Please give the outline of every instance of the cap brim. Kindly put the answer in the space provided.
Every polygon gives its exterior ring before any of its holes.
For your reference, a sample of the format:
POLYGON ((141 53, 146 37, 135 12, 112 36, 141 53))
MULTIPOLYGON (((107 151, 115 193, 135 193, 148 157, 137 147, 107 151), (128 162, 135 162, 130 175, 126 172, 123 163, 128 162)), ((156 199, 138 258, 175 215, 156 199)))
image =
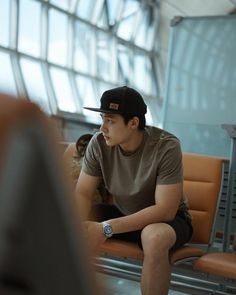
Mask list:
POLYGON ((115 111, 111 110, 106 110, 99 108, 84 107, 83 108, 85 109, 96 112, 105 113, 120 113, 118 111, 114 110, 115 111))

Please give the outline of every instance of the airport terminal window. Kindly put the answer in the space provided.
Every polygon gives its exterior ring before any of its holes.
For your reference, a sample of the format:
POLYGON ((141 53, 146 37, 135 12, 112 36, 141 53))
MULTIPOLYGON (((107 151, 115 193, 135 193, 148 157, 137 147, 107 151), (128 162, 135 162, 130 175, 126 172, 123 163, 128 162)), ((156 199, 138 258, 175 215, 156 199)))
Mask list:
POLYGON ((59 110, 73 113, 77 111, 74 94, 73 93, 67 72, 59 68, 54 67, 50 67, 50 72, 54 88, 57 101, 59 110))
POLYGON ((116 0, 108 0, 106 1, 107 5, 107 12, 108 22, 109 26, 114 26, 117 20, 118 16, 120 13, 120 12, 122 1, 116 0))
POLYGON ((19 51, 38 57, 40 56, 40 33, 41 23, 40 19, 41 3, 30 0, 20 0, 19 19, 19 30, 18 47, 19 51), (29 23, 33 24, 35 25, 29 25, 29 23))
POLYGON ((109 28, 108 21, 108 17, 107 13, 105 9, 104 8, 101 12, 100 16, 96 24, 99 28, 103 28, 107 29, 109 28))
POLYGON ((82 18, 87 20, 92 19, 93 11, 94 11, 93 9, 94 1, 92 0, 80 0, 77 6, 77 15, 82 18))
POLYGON ((100 98, 104 91, 106 91, 108 89, 112 88, 112 84, 107 83, 107 82, 100 81, 97 83, 97 87, 98 95, 100 98))
POLYGON ((120 22, 119 24, 117 34, 118 32, 118 36, 126 40, 130 40, 133 37, 134 29, 136 26, 137 22, 137 18, 140 11, 140 4, 138 1, 128 0, 124 2, 124 8, 123 6, 121 17, 119 21, 120 22))
POLYGON ((65 10, 69 10, 70 6, 70 0, 59 0, 61 1, 55 0, 50 0, 50 4, 51 2, 52 4, 57 6, 65 10))
POLYGON ((120 83, 122 84, 122 83, 126 84, 129 80, 129 78, 131 75, 131 58, 133 55, 133 53, 130 48, 121 44, 118 44, 118 78, 120 83))
POLYGON ((47 94, 45 86, 43 77, 40 63, 26 58, 21 57, 23 58, 20 59, 20 63, 25 83, 26 88, 29 96, 32 100, 39 104, 42 109, 47 113, 51 113, 49 102, 47 98, 47 94))
POLYGON ((135 44, 148 50, 150 50, 153 48, 155 40, 156 40, 155 34, 157 33, 157 29, 156 27, 157 25, 155 15, 154 17, 155 12, 149 8, 142 13, 139 14, 139 19, 136 33, 134 37, 134 42, 135 44))
POLYGON ((9 45, 9 38, 10 20, 10 0, 6 0, 4 1, 0 1, 0 45, 2 45, 8 47, 9 45))
MULTIPOLYGON (((82 107, 90 101, 98 106, 100 97, 104 90, 125 84, 137 88, 144 94, 148 105, 153 98, 161 100, 158 90, 158 52, 154 36, 158 32, 156 26, 159 10, 158 5, 148 1, 132 0, 65 0, 61 1, 53 0, 6 0, 0 2, 0 75, 1 79, 0 90, 11 94, 22 95, 38 103, 47 113, 65 116, 69 111, 76 120, 78 114, 84 115, 85 121, 94 120, 91 113, 84 112, 82 107)), ((151 116, 153 123, 159 119, 152 114, 151 116)))
POLYGON ((0 88, 2 92, 4 92, 8 93, 12 95, 17 95, 17 91, 13 73, 10 57, 11 56, 7 53, 3 52, 0 51, 0 88))
POLYGON ((48 58, 50 62, 58 64, 64 66, 67 64, 67 46, 68 42, 67 35, 68 30, 67 15, 54 9, 50 9, 49 12, 49 39, 48 58))
MULTIPOLYGON (((96 107, 100 106, 98 100, 94 99, 97 97, 96 89, 94 86, 93 80, 89 78, 78 75, 76 78, 77 85, 78 91, 79 96, 82 102, 86 97, 86 105, 89 106, 93 105, 96 107)), ((91 115, 95 117, 96 114, 95 113, 91 114, 89 113, 92 113, 85 109, 82 109, 83 114, 86 115, 91 115)))
POLYGON ((91 0, 79 0, 77 6, 77 15, 83 19, 85 19, 94 24, 96 23, 102 12, 104 1, 105 0, 95 0, 97 1, 91 0))
POLYGON ((153 125, 153 120, 151 112, 149 106, 147 109, 147 114, 145 115, 146 117, 146 124, 149 125, 153 125))
POLYGON ((84 73, 89 73, 94 74, 94 69, 95 59, 94 61, 95 56, 93 54, 94 51, 95 33, 92 27, 80 21, 77 21, 76 24, 75 44, 74 59, 74 69, 77 71, 84 73))
POLYGON ((142 92, 147 94, 151 94, 152 92, 152 80, 151 78, 152 68, 150 59, 145 55, 143 54, 136 53, 134 56, 134 62, 133 60, 134 68, 133 73, 134 83, 134 87, 138 89, 142 92))
POLYGON ((117 64, 114 51, 115 46, 114 42, 115 43, 113 38, 107 34, 102 32, 98 32, 96 40, 96 44, 97 50, 96 49, 97 55, 97 75, 102 78, 109 81, 109 80, 114 81, 115 81, 116 75, 116 64, 117 64))

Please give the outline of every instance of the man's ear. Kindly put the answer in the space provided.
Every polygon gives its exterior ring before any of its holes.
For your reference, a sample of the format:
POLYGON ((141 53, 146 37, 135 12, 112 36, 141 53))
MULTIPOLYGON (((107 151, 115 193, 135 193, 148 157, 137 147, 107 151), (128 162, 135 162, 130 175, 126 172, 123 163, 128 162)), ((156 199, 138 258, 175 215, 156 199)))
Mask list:
POLYGON ((139 125, 139 118, 136 116, 134 116, 129 122, 131 128, 133 129, 137 129, 139 125))

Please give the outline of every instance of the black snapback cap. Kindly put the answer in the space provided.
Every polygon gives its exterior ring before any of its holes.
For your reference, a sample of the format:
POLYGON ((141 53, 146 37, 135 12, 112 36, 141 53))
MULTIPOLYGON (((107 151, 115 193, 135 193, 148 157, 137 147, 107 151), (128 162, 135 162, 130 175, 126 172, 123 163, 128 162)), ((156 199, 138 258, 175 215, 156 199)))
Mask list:
POLYGON ((145 103, 141 94, 134 89, 126 86, 122 86, 124 87, 119 87, 108 90, 103 93, 100 100, 100 108, 84 107, 84 109, 87 109, 92 111, 104 113, 131 114, 137 115, 141 114, 145 115, 147 111, 147 107, 145 103))

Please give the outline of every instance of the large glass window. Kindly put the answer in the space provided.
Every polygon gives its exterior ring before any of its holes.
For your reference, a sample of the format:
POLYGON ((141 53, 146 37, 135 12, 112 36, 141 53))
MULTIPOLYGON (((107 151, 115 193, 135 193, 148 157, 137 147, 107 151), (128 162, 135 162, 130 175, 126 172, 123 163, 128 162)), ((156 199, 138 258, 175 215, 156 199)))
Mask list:
POLYGON ((129 47, 119 44, 118 47, 118 71, 119 83, 123 84, 127 84, 131 76, 132 78, 131 71, 131 56, 133 55, 129 47))
MULTIPOLYGON (((99 106, 99 102, 97 98, 97 94, 92 79, 79 75, 76 77, 76 81, 79 95, 81 100, 85 102, 84 105, 85 106, 92 107, 90 106, 97 107, 99 106)), ((95 117, 96 114, 92 112, 85 109, 82 109, 83 114, 86 115, 90 116, 95 117)))
POLYGON ((77 10, 77 15, 83 19, 85 19, 92 23, 96 23, 101 16, 102 14, 102 9, 104 9, 104 0, 95 0, 97 1, 91 0, 80 0, 78 1, 77 10))
POLYGON ((77 111, 76 107, 75 98, 72 91, 71 85, 69 81, 68 73, 60 68, 52 67, 51 66, 50 71, 52 81, 55 92, 56 98, 58 105, 59 110, 73 113, 77 111))
POLYGON ((54 9, 50 9, 49 14, 49 43, 48 58, 50 62, 64 66, 66 65, 67 61, 67 46, 68 42, 67 37, 67 15, 64 14, 54 9))
POLYGON ((116 72, 116 66, 117 62, 115 58, 113 50, 114 46, 114 41, 111 37, 111 36, 105 33, 101 32, 100 31, 97 35, 96 45, 97 47, 97 72, 98 76, 106 80, 109 80, 114 81, 116 72))
MULTIPOLYGON (((70 12, 74 12, 76 7, 76 2, 77 4, 78 0, 49 0, 50 3, 60 8, 70 12)), ((48 0, 44 0, 46 1, 48 0)))
POLYGON ((13 73, 12 67, 10 59, 10 55, 1 51, 0 52, 0 92, 2 92, 13 95, 17 95, 17 91, 13 73))
POLYGON ((108 11, 108 22, 110 26, 114 26, 118 18, 119 13, 120 15, 120 10, 122 2, 123 1, 115 0, 107 0, 106 3, 107 3, 108 11))
POLYGON ((150 113, 150 109, 148 106, 147 111, 147 112, 145 116, 146 118, 146 124, 152 126, 154 122, 153 123, 153 118, 151 112, 150 113))
POLYGON ((78 16, 84 19, 88 19, 88 20, 92 18, 93 9, 94 5, 94 0, 80 0, 78 1, 77 12, 78 16))
POLYGON ((69 8, 70 0, 59 0, 61 1, 55 0, 49 0, 52 4, 57 6, 63 9, 68 10, 69 8))
POLYGON ((114 86, 108 83, 101 81, 97 83, 98 97, 100 99, 104 91, 105 91, 114 87, 114 86))
POLYGON ((134 87, 138 89, 142 92, 147 94, 151 94, 152 92, 152 87, 151 70, 152 70, 151 65, 150 59, 145 55, 141 53, 135 53, 133 63, 134 67, 133 72, 134 82, 133 80, 134 87))
POLYGON ((154 16, 155 11, 153 9, 149 8, 147 10, 141 11, 140 10, 137 28, 134 38, 134 40, 135 44, 148 50, 152 50, 154 43, 155 36, 156 28, 156 19, 154 16))
POLYGON ((93 74, 94 73, 95 55, 93 54, 94 50, 94 41, 95 43, 94 36, 94 31, 91 26, 88 25, 77 20, 76 25, 76 30, 75 39, 76 37, 74 56, 74 67, 77 71, 85 73, 89 73, 93 74))
POLYGON ((10 0, 1 0, 0 3, 0 45, 7 46, 9 46, 9 37, 10 19, 10 0))
POLYGON ((121 18, 120 21, 119 19, 120 23, 118 29, 118 36, 126 40, 130 40, 131 39, 133 35, 134 29, 136 26, 137 19, 139 10, 139 5, 141 4, 137 1, 132 0, 128 0, 124 2, 124 5, 121 18))
POLYGON ((85 111, 82 107, 88 104, 98 106, 101 95, 105 90, 118 86, 126 85, 137 88, 145 97, 145 101, 149 104, 154 97, 159 99, 158 84, 158 79, 156 67, 158 59, 157 44, 155 36, 157 32, 158 16, 158 5, 151 1, 128 0, 15 0, 0 0, 0 91, 28 96, 32 100, 39 104, 46 112, 66 117, 68 111, 75 120, 78 113, 85 115, 87 120, 94 121, 95 114, 85 111))
POLYGON ((24 80, 27 89, 28 95, 30 99, 37 103, 45 112, 50 113, 51 113, 49 103, 45 86, 40 63, 26 58, 21 58, 20 62, 24 80))
POLYGON ((33 0, 21 0, 20 2, 19 25, 19 29, 18 48, 20 51, 39 58, 40 52, 40 29, 41 25, 40 22, 41 4, 33 0))
POLYGON ((108 29, 109 25, 108 24, 108 16, 106 10, 103 9, 101 12, 100 17, 99 17, 97 22, 97 26, 103 28, 108 29))

